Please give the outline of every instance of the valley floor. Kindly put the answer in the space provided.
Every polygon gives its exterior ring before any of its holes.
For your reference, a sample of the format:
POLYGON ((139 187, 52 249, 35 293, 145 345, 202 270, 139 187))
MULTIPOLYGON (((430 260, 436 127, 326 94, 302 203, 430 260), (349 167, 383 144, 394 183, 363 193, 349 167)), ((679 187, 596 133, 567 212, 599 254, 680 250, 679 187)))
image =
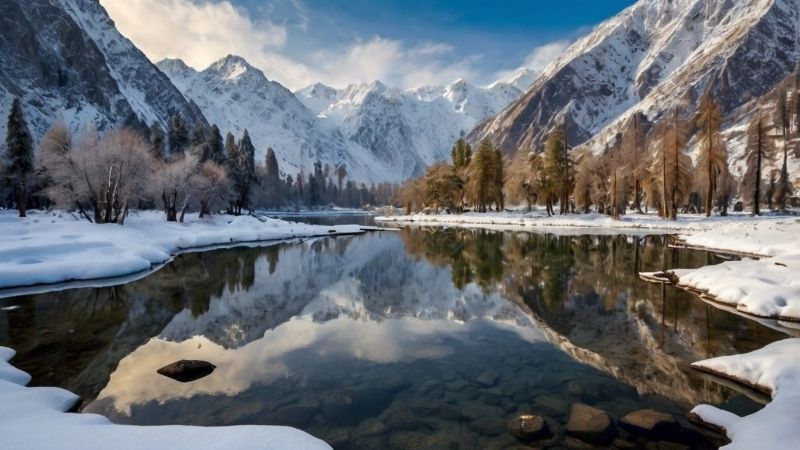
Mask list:
MULTIPOLYGON (((681 215, 677 221, 663 220, 654 215, 630 214, 617 221, 600 214, 582 214, 548 217, 542 212, 520 213, 505 212, 482 214, 389 216, 376 218, 377 222, 514 230, 536 230, 561 233, 674 233, 683 245, 754 257, 695 269, 677 269, 668 271, 673 284, 699 294, 703 299, 735 309, 744 315, 757 319, 775 319, 781 326, 800 329, 800 219, 790 216, 751 217, 743 214, 706 218, 700 215, 681 215)), ((770 396, 773 400, 760 411, 743 418, 709 405, 699 405, 691 412, 695 419, 722 429, 732 442, 725 449, 792 448, 800 439, 800 407, 797 402, 800 397, 800 338, 789 338, 750 353, 710 359, 694 363, 693 367, 727 379, 770 396)), ((642 274, 651 277, 665 274, 642 274)))
POLYGON ((58 283, 93 280, 144 273, 169 261, 177 253, 200 248, 293 239, 327 235, 361 233, 361 228, 356 225, 322 226, 308 225, 280 220, 247 216, 212 215, 200 220, 196 214, 188 214, 184 223, 167 222, 162 212, 152 211, 133 212, 122 226, 114 224, 95 225, 64 211, 29 211, 28 218, 18 218, 16 211, 4 210, 0 214, 0 296, 20 294, 19 290, 8 289, 58 283))

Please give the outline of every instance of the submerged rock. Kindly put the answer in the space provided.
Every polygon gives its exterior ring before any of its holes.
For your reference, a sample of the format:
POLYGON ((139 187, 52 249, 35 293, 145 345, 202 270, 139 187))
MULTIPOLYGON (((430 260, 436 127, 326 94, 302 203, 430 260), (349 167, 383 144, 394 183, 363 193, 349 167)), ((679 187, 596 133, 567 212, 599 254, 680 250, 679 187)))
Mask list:
POLYGON ((577 403, 572 405, 567 426, 567 434, 587 442, 604 444, 610 442, 613 438, 615 434, 615 429, 608 415, 603 411, 585 404, 577 403))
POLYGON ((494 386, 498 380, 498 375, 490 371, 486 371, 479 375, 476 380, 478 384, 488 387, 494 386))
POLYGON ((508 422, 507 427, 511 435, 524 442, 529 442, 549 436, 550 432, 548 425, 541 416, 530 414, 518 414, 508 422))
POLYGON ((473 430, 484 435, 495 436, 501 434, 505 431, 505 424, 502 419, 495 417, 482 417, 470 422, 469 427, 473 430))
POLYGON ((157 373, 181 382, 189 382, 194 381, 209 375, 215 370, 216 366, 208 362, 199 360, 181 360, 159 368, 157 373))
POLYGON ((619 423, 622 428, 631 433, 653 439, 659 439, 672 437, 676 433, 680 431, 680 425, 673 415, 649 409, 644 409, 631 412, 620 419, 619 423))

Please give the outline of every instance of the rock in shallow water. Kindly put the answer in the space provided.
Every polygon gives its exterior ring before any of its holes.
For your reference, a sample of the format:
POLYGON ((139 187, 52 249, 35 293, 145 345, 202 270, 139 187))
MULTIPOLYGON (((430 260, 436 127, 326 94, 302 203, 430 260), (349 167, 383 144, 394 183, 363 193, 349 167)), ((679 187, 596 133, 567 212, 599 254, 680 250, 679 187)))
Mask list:
POLYGON ((199 360, 181 360, 159 368, 157 373, 181 382, 187 382, 194 381, 209 375, 213 372, 216 366, 208 362, 199 360))
POLYGON ((541 416, 529 414, 519 414, 508 422, 507 427, 511 434, 518 439, 525 442, 529 442, 549 436, 550 432, 548 425, 541 416))
POLYGON ((649 409, 644 409, 631 412, 620 419, 619 423, 622 428, 631 433, 653 439, 660 439, 674 437, 672 436, 680 430, 680 425, 674 417, 670 414, 649 409))
POLYGON ((608 415, 603 411, 585 404, 577 403, 572 405, 567 426, 567 434, 587 442, 603 444, 610 442, 613 438, 615 434, 615 429, 608 415))

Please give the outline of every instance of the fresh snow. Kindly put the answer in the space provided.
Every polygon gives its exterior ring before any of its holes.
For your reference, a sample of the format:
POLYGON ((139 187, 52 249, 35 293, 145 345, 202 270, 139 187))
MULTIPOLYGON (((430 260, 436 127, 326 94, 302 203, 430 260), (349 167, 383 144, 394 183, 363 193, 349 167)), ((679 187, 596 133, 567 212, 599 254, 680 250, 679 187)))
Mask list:
POLYGON ((184 223, 166 222, 163 213, 152 211, 135 212, 130 215, 123 226, 112 224, 95 225, 66 212, 29 211, 29 218, 18 218, 15 211, 0 211, 0 227, 4 232, 0 238, 0 289, 77 280, 90 280, 121 276, 145 271, 167 262, 178 252, 200 247, 280 240, 326 235, 361 233, 358 225, 317 226, 249 216, 213 215, 200 220, 196 214, 188 214, 184 223))
POLYGON ((279 426, 241 426, 219 427, 167 426, 144 426, 116 425, 101 415, 69 413, 65 412, 80 400, 78 396, 63 389, 46 387, 25 387, 30 380, 29 375, 13 367, 8 361, 14 354, 14 350, 0 346, 0 434, 3 448, 36 450, 77 449, 146 449, 167 448, 175 450, 227 449, 331 449, 326 443, 294 428, 279 426))
POLYGON ((740 417, 709 405, 699 405, 691 411, 704 422, 724 429, 732 443, 722 448, 730 450, 739 449, 781 449, 796 448, 800 440, 800 380, 800 339, 792 338, 772 343, 761 349, 745 354, 714 358, 694 363, 692 367, 738 382, 770 396, 773 400, 759 411, 748 416, 740 417))

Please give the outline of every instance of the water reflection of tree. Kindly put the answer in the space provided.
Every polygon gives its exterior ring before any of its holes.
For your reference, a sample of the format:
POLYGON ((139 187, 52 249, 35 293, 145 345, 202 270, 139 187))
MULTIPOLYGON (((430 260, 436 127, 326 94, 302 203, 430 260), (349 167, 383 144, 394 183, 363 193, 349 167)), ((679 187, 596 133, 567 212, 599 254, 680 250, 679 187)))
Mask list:
POLYGON ((460 289, 474 281, 486 291, 490 290, 493 284, 501 280, 504 268, 504 233, 482 230, 448 229, 439 230, 435 229, 407 228, 400 233, 408 253, 417 258, 424 258, 433 265, 444 267, 449 266, 452 270, 452 279, 455 286, 460 289))
POLYGON ((93 397, 105 384, 109 375, 121 358, 153 336, 158 334, 177 313, 186 307, 195 317, 208 311, 212 298, 222 296, 225 291, 232 292, 249 289, 254 284, 258 259, 264 257, 270 274, 275 272, 282 247, 248 248, 183 254, 157 272, 143 279, 120 286, 66 290, 9 299, 21 308, 5 312, 8 331, 0 337, 0 344, 17 349, 16 364, 33 375, 36 384, 61 386, 70 389, 87 398, 93 397))

